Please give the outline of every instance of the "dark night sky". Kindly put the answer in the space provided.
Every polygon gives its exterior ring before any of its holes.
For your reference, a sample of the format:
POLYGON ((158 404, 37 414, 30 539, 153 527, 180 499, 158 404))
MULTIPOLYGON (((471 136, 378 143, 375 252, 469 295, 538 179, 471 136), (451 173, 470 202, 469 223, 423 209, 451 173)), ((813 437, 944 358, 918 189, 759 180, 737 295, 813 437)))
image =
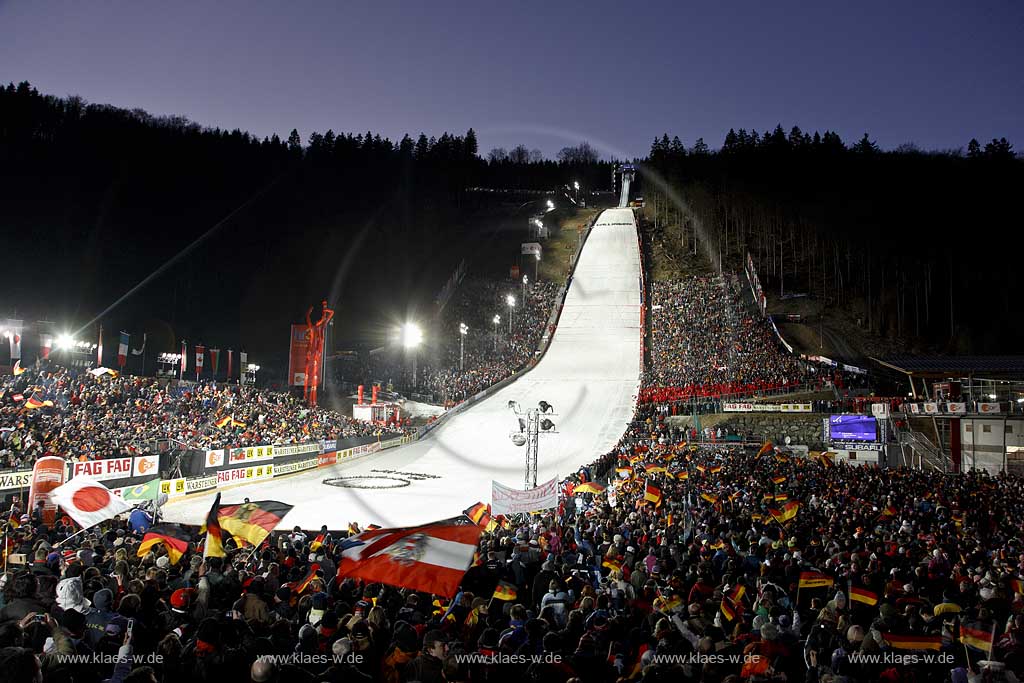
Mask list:
POLYGON ((549 154, 585 138, 607 155, 646 155, 652 137, 668 130, 690 144, 700 135, 717 148, 728 129, 800 125, 805 130, 833 128, 848 140, 868 131, 885 149, 910 141, 930 150, 964 146, 973 135, 983 141, 1003 135, 1024 149, 1024 3, 1014 0, 981 2, 939 1, 641 3, 323 2, 61 2, 0 0, 0 81, 28 80, 43 92, 165 114, 181 114, 205 125, 245 129, 261 135, 298 128, 305 141, 312 130, 378 131, 389 136, 478 129, 481 150, 524 142, 549 154))

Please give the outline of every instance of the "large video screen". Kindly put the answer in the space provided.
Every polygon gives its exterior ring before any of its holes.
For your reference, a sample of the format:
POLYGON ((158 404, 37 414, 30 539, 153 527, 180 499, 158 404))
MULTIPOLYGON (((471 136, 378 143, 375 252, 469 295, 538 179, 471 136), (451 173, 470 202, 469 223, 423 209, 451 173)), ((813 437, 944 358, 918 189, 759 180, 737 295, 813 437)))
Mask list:
POLYGON ((829 431, 831 439, 837 441, 877 441, 877 423, 875 417, 858 415, 834 415, 829 417, 829 431))

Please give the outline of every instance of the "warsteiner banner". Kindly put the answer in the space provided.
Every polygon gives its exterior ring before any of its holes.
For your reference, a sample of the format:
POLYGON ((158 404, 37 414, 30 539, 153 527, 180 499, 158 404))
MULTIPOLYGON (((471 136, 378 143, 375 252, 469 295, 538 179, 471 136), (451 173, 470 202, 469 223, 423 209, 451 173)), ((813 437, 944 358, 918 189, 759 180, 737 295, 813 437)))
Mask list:
POLYGON ((495 481, 492 481, 492 515, 500 514, 505 515, 528 513, 555 508, 558 504, 558 493, 557 478, 554 478, 532 489, 520 490, 507 487, 495 481))
POLYGON ((305 324, 291 324, 289 355, 289 367, 288 382, 290 386, 304 386, 306 382, 305 373, 306 357, 309 344, 308 331, 305 324))

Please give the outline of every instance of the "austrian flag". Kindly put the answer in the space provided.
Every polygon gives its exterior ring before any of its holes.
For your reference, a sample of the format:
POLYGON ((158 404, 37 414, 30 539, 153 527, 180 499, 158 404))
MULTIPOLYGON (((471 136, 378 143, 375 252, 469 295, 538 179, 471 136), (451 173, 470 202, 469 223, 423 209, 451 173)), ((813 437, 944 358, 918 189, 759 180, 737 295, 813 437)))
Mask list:
POLYGON ((460 582, 471 563, 483 529, 464 515, 415 527, 368 530, 347 539, 342 543, 343 550, 337 573, 338 580, 349 577, 450 597, 457 593, 460 582))

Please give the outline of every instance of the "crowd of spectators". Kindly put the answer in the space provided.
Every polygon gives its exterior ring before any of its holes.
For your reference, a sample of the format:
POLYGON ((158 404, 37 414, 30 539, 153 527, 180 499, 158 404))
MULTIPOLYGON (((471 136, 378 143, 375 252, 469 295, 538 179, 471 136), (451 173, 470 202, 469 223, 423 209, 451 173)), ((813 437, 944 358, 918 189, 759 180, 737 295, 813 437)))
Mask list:
POLYGON ((803 383, 810 374, 804 363, 783 349, 766 322, 742 305, 739 284, 734 275, 723 276, 691 276, 666 282, 656 281, 651 284, 651 365, 645 376, 640 399, 654 401, 674 401, 778 389, 803 383))
POLYGON ((29 466, 41 456, 54 455, 74 460, 87 460, 138 454, 157 441, 169 439, 200 449, 296 443, 402 430, 360 422, 328 409, 308 408, 292 395, 249 387, 210 383, 193 384, 137 376, 81 373, 47 362, 15 376, 9 375, 0 380, 0 468, 29 466), (27 407, 31 398, 44 404, 34 409, 27 407), (228 425, 216 426, 225 417, 230 419, 228 425))
POLYGON ((527 303, 523 302, 524 287, 520 281, 470 278, 462 282, 417 354, 417 372, 414 384, 409 359, 400 351, 377 354, 368 368, 354 368, 363 382, 368 377, 406 392, 426 395, 438 403, 455 404, 510 376, 530 363, 536 356, 558 292, 558 285, 548 281, 531 282, 525 287, 527 303), (465 324, 469 330, 462 340, 462 366, 460 370, 460 324, 465 324), (512 330, 509 334, 510 309, 506 301, 508 294, 515 297, 515 306, 511 313, 512 330), (495 315, 501 316, 498 325, 492 321, 495 315))
POLYGON ((464 576, 458 600, 336 577, 343 532, 315 551, 310 544, 318 531, 276 532, 272 547, 231 551, 226 561, 190 553, 173 565, 161 547, 137 557, 138 536, 116 520, 55 547, 73 529, 26 524, 13 532, 16 552, 26 553, 32 566, 4 574, 0 607, 0 671, 29 675, 40 666, 46 680, 207 681, 599 681, 845 681, 849 682, 966 680, 992 658, 1016 674, 1024 669, 1024 598, 1018 578, 1024 571, 1024 485, 1012 477, 853 467, 770 449, 691 446, 652 409, 642 409, 616 449, 583 468, 566 483, 617 482, 596 495, 566 488, 559 508, 543 515, 506 519, 481 537, 479 557, 464 576), (71 654, 116 653, 153 656, 144 665, 71 663, 71 654), (991 656, 960 642, 960 625, 995 635, 991 656), (938 649, 928 661, 912 650, 895 648, 913 639, 938 649), (800 504, 794 519, 779 523, 771 515, 786 501, 800 504), (825 586, 799 588, 805 571, 824 578, 825 586), (512 600, 491 597, 501 581, 515 588, 512 600), (876 605, 850 599, 851 589, 877 597, 876 605), (319 578, 297 594, 310 570, 319 578), (128 619, 135 623, 131 638, 125 636, 128 619))

